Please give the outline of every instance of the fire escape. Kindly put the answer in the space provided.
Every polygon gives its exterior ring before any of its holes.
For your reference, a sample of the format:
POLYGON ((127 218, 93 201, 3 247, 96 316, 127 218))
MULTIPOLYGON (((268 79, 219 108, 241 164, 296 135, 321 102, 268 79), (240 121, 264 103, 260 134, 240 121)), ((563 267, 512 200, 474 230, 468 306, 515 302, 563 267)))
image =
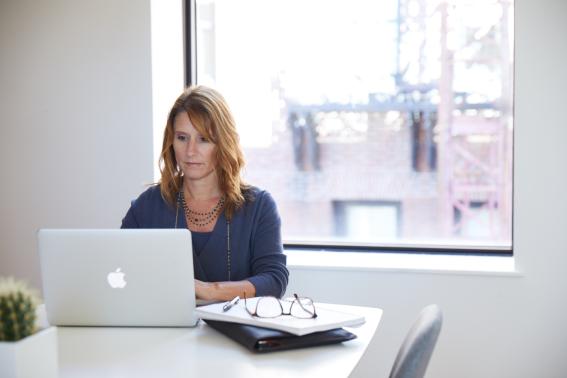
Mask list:
MULTIPOLYGON (((418 172, 436 171, 438 179, 438 201, 445 237, 460 235, 466 236, 468 228, 482 213, 489 223, 489 237, 493 240, 506 239, 505 231, 510 229, 508 217, 511 201, 510 180, 505 179, 510 174, 507 161, 511 161, 511 128, 508 123, 511 116, 510 84, 512 76, 507 32, 509 0, 501 0, 502 12, 501 27, 501 56, 487 60, 480 57, 469 58, 464 64, 495 64, 501 66, 502 87, 498 102, 474 98, 473 94, 453 91, 453 75, 457 53, 450 48, 447 37, 451 31, 449 14, 452 10, 451 2, 442 0, 434 10, 428 9, 425 0, 400 0, 398 4, 397 27, 397 71, 394 76, 397 91, 396 95, 369 94, 368 102, 361 104, 324 103, 308 105, 288 103, 288 122, 293 132, 296 151, 296 165, 300 170, 307 166, 318 170, 318 148, 314 134, 314 115, 320 113, 400 111, 412 128, 413 141, 417 141, 412 150, 413 169, 418 172), (434 80, 428 79, 425 73, 432 60, 427 58, 429 39, 433 35, 437 35, 441 55, 436 57, 440 70, 440 76, 434 80), (434 16, 437 20, 438 34, 426 29, 436 24, 427 21, 434 16), (414 48, 409 50, 405 41, 411 38, 414 48), (415 49, 416 37, 421 39, 415 49)), ((477 34, 475 38, 486 38, 495 28, 477 34)))

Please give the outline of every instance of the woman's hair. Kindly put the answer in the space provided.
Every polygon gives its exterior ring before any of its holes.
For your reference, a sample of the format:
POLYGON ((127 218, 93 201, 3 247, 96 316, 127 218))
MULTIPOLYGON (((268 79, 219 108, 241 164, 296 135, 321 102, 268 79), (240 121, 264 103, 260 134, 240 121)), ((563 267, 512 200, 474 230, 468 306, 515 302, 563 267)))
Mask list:
POLYGON ((173 146, 174 136, 174 119, 179 114, 185 112, 193 125, 200 134, 215 144, 216 168, 220 189, 226 196, 225 201, 226 217, 230 220, 235 210, 241 207, 244 203, 248 193, 249 186, 242 181, 240 174, 245 163, 242 151, 239 144, 239 138, 236 128, 234 119, 226 102, 222 95, 214 89, 200 85, 188 87, 176 100, 168 116, 159 164, 161 174, 160 187, 162 196, 167 203, 175 208, 177 201, 177 196, 182 187, 183 174, 176 160, 173 146))

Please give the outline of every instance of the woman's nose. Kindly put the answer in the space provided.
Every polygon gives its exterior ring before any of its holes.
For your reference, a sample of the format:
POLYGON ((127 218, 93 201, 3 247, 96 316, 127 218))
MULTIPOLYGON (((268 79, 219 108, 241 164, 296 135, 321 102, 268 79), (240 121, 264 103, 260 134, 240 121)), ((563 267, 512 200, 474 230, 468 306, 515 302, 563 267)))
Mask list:
POLYGON ((194 155, 196 151, 196 143, 195 139, 191 138, 187 143, 186 152, 187 155, 194 155))

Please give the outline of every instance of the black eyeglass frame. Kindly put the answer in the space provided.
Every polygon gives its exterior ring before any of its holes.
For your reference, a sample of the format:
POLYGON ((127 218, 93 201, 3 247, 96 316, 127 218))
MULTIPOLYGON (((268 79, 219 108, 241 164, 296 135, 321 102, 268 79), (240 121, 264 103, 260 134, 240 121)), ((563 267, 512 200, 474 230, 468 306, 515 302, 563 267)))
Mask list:
POLYGON ((295 292, 294 295, 295 298, 292 302, 289 308, 289 312, 285 312, 280 299, 275 297, 271 296, 260 297, 257 302, 253 312, 250 311, 247 305, 247 300, 246 293, 243 294, 245 305, 245 309, 251 316, 261 318, 276 318, 280 316, 292 316, 296 318, 303 319, 312 319, 317 318, 316 308, 312 299, 307 297, 299 297, 295 292), (262 316, 257 313, 258 306, 262 298, 273 298, 277 301, 279 305, 281 310, 279 315, 271 316, 262 316), (292 306, 296 303, 307 313, 311 315, 310 317, 299 317, 292 314, 292 306), (312 311, 304 307, 304 306, 301 302, 302 299, 306 299, 310 301, 314 311, 312 311))

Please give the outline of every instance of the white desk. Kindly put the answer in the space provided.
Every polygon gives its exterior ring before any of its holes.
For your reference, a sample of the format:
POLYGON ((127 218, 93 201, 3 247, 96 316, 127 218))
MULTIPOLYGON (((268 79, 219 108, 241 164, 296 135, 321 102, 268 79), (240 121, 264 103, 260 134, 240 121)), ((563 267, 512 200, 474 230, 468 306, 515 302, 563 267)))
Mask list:
POLYGON ((357 339, 340 344, 264 354, 255 354, 201 322, 196 328, 120 328, 58 327, 59 374, 61 378, 70 377, 203 377, 229 376, 233 378, 278 377, 348 377, 364 353, 377 328, 383 311, 376 308, 337 305, 319 304, 319 306, 365 315, 366 323, 358 328, 346 328, 357 335, 357 339))

